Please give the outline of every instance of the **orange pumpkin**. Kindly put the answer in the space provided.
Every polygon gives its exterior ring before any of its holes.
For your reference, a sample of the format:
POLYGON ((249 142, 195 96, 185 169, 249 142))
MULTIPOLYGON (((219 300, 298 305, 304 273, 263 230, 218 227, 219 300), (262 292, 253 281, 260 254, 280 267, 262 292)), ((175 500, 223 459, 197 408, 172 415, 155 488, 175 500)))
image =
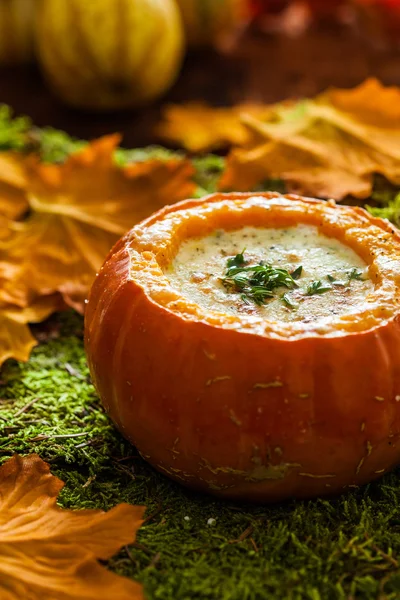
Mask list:
POLYGON ((400 234, 390 223, 371 216, 362 209, 293 196, 265 193, 256 196, 249 194, 216 194, 200 201, 190 200, 165 208, 133 228, 112 250, 92 287, 86 314, 86 347, 92 377, 103 404, 120 431, 156 469, 191 487, 231 498, 263 502, 336 493, 379 477, 400 461, 400 407, 400 234), (364 301, 350 310, 324 320, 276 321, 259 317, 257 311, 235 314, 205 308, 172 286, 166 273, 185 240, 202 238, 216 231, 233 232, 245 227, 285 229, 300 224, 318 227, 318 233, 341 243, 365 262, 371 289, 364 301))
POLYGON ((242 27, 247 21, 250 15, 248 0, 176 0, 181 11, 188 43, 191 46, 199 46, 210 45, 223 41, 242 27))

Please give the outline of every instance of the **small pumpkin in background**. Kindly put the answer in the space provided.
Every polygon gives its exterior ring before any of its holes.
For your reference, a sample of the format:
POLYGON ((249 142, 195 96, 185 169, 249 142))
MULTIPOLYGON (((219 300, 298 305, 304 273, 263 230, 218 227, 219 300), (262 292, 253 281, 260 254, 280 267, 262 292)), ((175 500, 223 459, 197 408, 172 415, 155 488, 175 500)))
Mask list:
POLYGON ((217 44, 224 41, 232 36, 246 24, 250 16, 250 6, 248 0, 176 0, 180 8, 182 14, 188 45, 193 47, 217 44))
POLYGON ((38 0, 35 32, 38 59, 49 84, 61 99, 70 105, 79 108, 99 110, 123 109, 144 104, 158 97, 172 85, 180 69, 184 48, 184 37, 181 16, 174 0, 92 0, 86 3, 79 0, 38 0))
POLYGON ((0 3, 0 64, 18 64, 30 62, 33 57, 33 34, 34 12, 36 4, 36 0, 2 0, 0 3))

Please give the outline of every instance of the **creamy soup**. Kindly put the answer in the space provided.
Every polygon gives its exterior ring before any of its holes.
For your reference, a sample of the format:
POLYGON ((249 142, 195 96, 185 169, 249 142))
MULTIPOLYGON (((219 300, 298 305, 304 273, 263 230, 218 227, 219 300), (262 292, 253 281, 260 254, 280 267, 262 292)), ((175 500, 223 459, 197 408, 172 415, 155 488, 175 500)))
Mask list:
POLYGON ((335 239, 321 235, 316 227, 304 225, 282 229, 246 227, 237 231, 218 230, 211 235, 200 239, 195 238, 184 241, 166 273, 172 287, 189 300, 206 309, 231 314, 251 314, 261 316, 267 320, 310 322, 333 315, 349 314, 358 310, 373 289, 373 284, 369 278, 366 263, 351 248, 335 239), (264 285, 260 287, 254 277, 257 270, 251 267, 268 267, 286 271, 296 280, 287 287, 280 285, 267 291, 270 296, 263 296, 264 285), (238 274, 240 286, 235 283, 238 274))

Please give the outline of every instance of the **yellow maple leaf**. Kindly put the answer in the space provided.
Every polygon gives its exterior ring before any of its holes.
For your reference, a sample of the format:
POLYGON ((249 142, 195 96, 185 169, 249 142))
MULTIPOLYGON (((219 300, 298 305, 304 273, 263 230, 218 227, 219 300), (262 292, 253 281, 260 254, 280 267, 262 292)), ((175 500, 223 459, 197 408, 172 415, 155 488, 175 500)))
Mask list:
POLYGON ((234 145, 239 146, 246 144, 253 134, 241 121, 241 114, 246 113, 262 119, 267 118, 270 113, 270 107, 264 106, 245 104, 227 108, 215 108, 203 103, 194 102, 183 105, 171 105, 165 108, 163 114, 163 120, 158 126, 156 130, 157 135, 163 140, 183 147, 191 152, 202 152, 224 148, 234 145))
POLYGON ((49 465, 34 454, 27 457, 15 455, 0 468, 0 599, 5 600, 140 600, 144 598, 141 585, 112 573, 98 563, 97 559, 107 560, 123 546, 134 541, 136 531, 140 527, 145 508, 121 503, 106 513, 100 510, 63 510, 56 505, 57 497, 64 484, 61 480, 51 475, 49 465))
POLYGON ((375 80, 368 80, 353 90, 329 90, 312 100, 302 101, 293 106, 275 106, 275 114, 268 120, 260 120, 249 114, 242 116, 242 121, 254 134, 254 138, 248 142, 247 148, 234 148, 227 159, 226 169, 220 181, 220 189, 248 190, 271 178, 279 178, 285 181, 289 191, 321 197, 331 197, 339 201, 349 194, 358 198, 366 198, 371 194, 374 174, 381 174, 394 184, 400 184, 400 112, 399 107, 400 91, 393 88, 385 88, 375 80))
POLYGON ((191 179, 194 169, 187 159, 173 159, 166 161, 154 159, 120 168, 116 165, 113 157, 115 149, 120 140, 118 135, 104 137, 93 142, 80 152, 73 155, 62 165, 41 164, 37 159, 28 160, 26 194, 31 212, 26 220, 10 223, 8 235, 0 237, 0 278, 4 282, 0 290, 0 303, 22 307, 28 307, 41 296, 60 291, 67 304, 82 312, 84 300, 97 271, 114 243, 136 223, 164 205, 186 198, 193 193, 195 186, 191 179))

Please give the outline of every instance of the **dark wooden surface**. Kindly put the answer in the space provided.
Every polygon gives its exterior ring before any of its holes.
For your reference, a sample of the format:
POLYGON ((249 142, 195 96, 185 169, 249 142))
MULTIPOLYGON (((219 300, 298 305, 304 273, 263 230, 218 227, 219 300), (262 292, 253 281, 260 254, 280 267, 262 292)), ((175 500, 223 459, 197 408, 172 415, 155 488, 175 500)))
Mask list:
POLYGON ((268 36, 257 33, 247 33, 230 53, 220 54, 210 51, 193 53, 187 57, 181 75, 172 90, 159 103, 138 111, 103 115, 85 114, 67 109, 49 93, 36 67, 0 69, 0 101, 11 105, 18 114, 27 114, 40 126, 51 126, 65 130, 72 135, 83 138, 90 138, 116 131, 124 133, 124 146, 133 147, 157 142, 152 130, 158 119, 161 105, 168 102, 182 102, 201 99, 217 105, 228 105, 246 100, 272 102, 289 97, 312 95, 331 85, 346 87, 354 86, 369 76, 376 76, 387 84, 400 84, 400 52, 387 48, 378 48, 369 40, 362 38, 349 28, 337 27, 310 31, 301 37, 292 39, 268 36))

